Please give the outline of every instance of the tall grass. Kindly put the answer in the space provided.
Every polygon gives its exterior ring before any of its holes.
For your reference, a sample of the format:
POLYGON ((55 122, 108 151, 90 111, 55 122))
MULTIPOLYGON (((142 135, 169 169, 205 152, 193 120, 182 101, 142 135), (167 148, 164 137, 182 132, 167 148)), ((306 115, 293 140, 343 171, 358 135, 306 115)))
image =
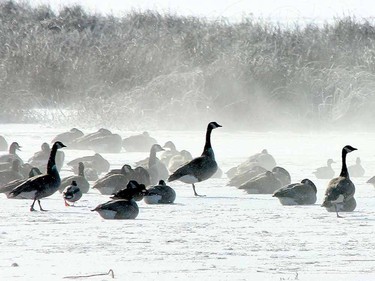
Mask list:
POLYGON ((375 76, 375 27, 371 22, 350 17, 335 20, 333 24, 298 26, 289 29, 251 18, 245 18, 239 23, 230 23, 224 20, 210 21, 200 18, 161 14, 151 11, 130 13, 121 18, 88 13, 80 6, 65 7, 55 14, 48 6, 31 7, 27 4, 4 0, 0 5, 0 95, 1 103, 0 122, 21 122, 47 121, 47 116, 36 113, 35 108, 47 108, 56 112, 54 122, 88 123, 94 126, 105 126, 132 129, 156 128, 167 129, 202 128, 202 122, 214 119, 232 128, 266 130, 270 129, 317 128, 343 128, 345 124, 351 127, 374 128, 375 76))

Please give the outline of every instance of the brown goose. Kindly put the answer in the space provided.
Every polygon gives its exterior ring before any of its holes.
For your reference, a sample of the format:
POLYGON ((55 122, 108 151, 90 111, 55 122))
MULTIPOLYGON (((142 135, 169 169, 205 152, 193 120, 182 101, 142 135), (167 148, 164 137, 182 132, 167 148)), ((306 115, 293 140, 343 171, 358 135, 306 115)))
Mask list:
POLYGON ((210 122, 207 127, 205 145, 201 156, 193 159, 189 162, 176 170, 168 179, 168 181, 180 180, 181 182, 192 184, 193 190, 195 196, 199 196, 195 189, 195 183, 203 181, 213 176, 217 170, 218 166, 215 160, 215 156, 211 144, 211 134, 212 130, 218 128, 222 126, 215 122, 210 122))

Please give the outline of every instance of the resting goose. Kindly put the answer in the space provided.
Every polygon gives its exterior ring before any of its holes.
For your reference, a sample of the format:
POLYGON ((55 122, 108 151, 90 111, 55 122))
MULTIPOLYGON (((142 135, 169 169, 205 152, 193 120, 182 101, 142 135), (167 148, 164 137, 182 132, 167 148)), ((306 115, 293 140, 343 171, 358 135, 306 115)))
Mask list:
POLYGON ((80 188, 77 186, 77 182, 73 180, 70 185, 65 188, 62 194, 63 194, 64 202, 65 202, 65 206, 74 206, 74 204, 77 201, 82 197, 82 193, 80 188), (73 205, 69 205, 67 202, 73 203, 73 205))
POLYGON ((127 152, 148 152, 153 144, 157 143, 156 139, 155 139, 151 137, 150 136, 148 132, 143 132, 142 134, 131 136, 123 139, 122 144, 124 148, 127 152))
POLYGON ((291 177, 289 173, 285 168, 278 166, 277 166, 272 169, 272 172, 275 176, 281 183, 281 186, 285 186, 286 185, 291 184, 291 177))
MULTIPOLYGON (((28 179, 18 179, 10 182, 5 185, 1 186, 0 191, 0 193, 5 193, 7 197, 9 197, 9 193, 16 187, 21 184, 25 182, 28 179)), ((34 167, 29 171, 29 175, 28 178, 31 178, 35 176, 40 175, 42 174, 40 170, 36 167, 34 167)))
POLYGON ((76 128, 72 128, 70 131, 61 133, 56 136, 51 142, 51 143, 55 143, 57 141, 64 143, 69 146, 74 140, 78 138, 83 136, 84 134, 82 131, 76 128))
POLYGON ((124 188, 131 178, 131 171, 132 170, 128 169, 128 165, 124 165, 122 168, 122 173, 118 174, 108 174, 102 178, 98 179, 94 184, 92 188, 97 190, 102 194, 106 195, 110 195, 124 188))
POLYGON ((233 186, 238 187, 245 183, 256 176, 267 171, 266 169, 260 166, 254 166, 245 172, 240 174, 236 174, 235 176, 231 178, 227 185, 229 186, 233 186))
POLYGON ((78 165, 78 175, 74 175, 66 177, 61 180, 61 185, 60 183, 59 191, 62 192, 64 191, 66 187, 70 186, 72 182, 73 181, 78 185, 81 193, 86 193, 88 192, 90 188, 90 184, 89 183, 85 177, 85 167, 83 163, 84 162, 79 162, 78 165))
POLYGON ((8 148, 8 144, 6 140, 3 136, 0 135, 0 151, 6 151, 8 148))
POLYGON ((169 163, 171 158, 176 155, 180 155, 179 151, 176 148, 175 144, 171 141, 168 141, 164 144, 163 149, 169 149, 165 151, 161 154, 160 159, 163 164, 167 167, 168 167, 169 163))
POLYGON ((284 186, 280 188, 273 193, 273 197, 277 197, 280 201, 282 205, 308 205, 315 204, 317 198, 316 193, 317 195, 317 189, 315 185, 311 180, 307 179, 303 179, 300 183, 295 183, 284 186))
POLYGON ((210 122, 207 127, 205 145, 201 156, 193 159, 189 162, 176 170, 168 179, 168 181, 180 180, 181 182, 192 184, 193 190, 195 196, 199 196, 196 191, 194 184, 208 179, 214 175, 218 168, 215 158, 214 152, 211 145, 211 134, 212 130, 218 128, 222 126, 215 122, 210 122))
POLYGON ((361 164, 361 160, 360 157, 357 157, 356 160, 356 164, 348 167, 349 173, 351 177, 360 177, 364 176, 365 172, 365 171, 361 164))
POLYGON ((354 210, 356 206, 354 197, 355 191, 355 186, 349 177, 349 174, 346 163, 346 158, 347 154, 357 149, 347 144, 342 150, 342 168, 339 177, 333 178, 328 184, 328 186, 325 192, 325 196, 324 201, 321 206, 326 208, 330 212, 336 212, 337 217, 340 217, 338 213, 339 211, 350 212, 354 210))
POLYGON ((112 193, 111 199, 125 199, 129 200, 133 198, 135 201, 139 201, 143 199, 144 196, 147 192, 146 188, 144 184, 140 184, 136 181, 135 180, 131 180, 127 183, 126 187, 120 190, 113 194, 112 193))
POLYGON ((0 156, 0 162, 9 162, 9 159, 14 160, 14 159, 18 159, 19 160, 21 165, 23 164, 23 160, 18 156, 16 152, 18 150, 19 152, 21 147, 17 142, 13 142, 9 147, 9 153, 0 156))
MULTIPOLYGON (((51 150, 50 145, 47 143, 43 143, 41 146, 41 150, 37 152, 34 153, 34 154, 28 161, 29 164, 34 167, 38 167, 41 171, 45 173, 47 164, 51 150)), ((57 151, 55 160, 58 171, 61 171, 61 169, 63 165, 65 157, 65 155, 63 151, 57 151)))
POLYGON ((0 171, 0 186, 1 186, 5 185, 14 180, 24 179, 22 178, 24 178, 22 174, 20 172, 20 162, 18 159, 14 159, 12 162, 12 166, 10 170, 6 170, 0 171))
POLYGON ((41 211, 44 211, 40 203, 40 199, 49 196, 53 194, 57 191, 59 187, 61 182, 60 178, 59 173, 56 166, 55 159, 57 150, 66 146, 61 142, 58 141, 53 144, 47 166, 47 173, 37 176, 31 178, 27 180, 23 183, 19 185, 9 193, 9 197, 15 197, 19 196, 28 199, 33 199, 33 202, 30 208, 30 211, 34 211, 34 205, 37 200, 41 211))
POLYGON ((83 162, 85 166, 85 167, 89 167, 95 169, 99 174, 103 172, 108 172, 111 164, 98 153, 96 153, 92 156, 86 156, 77 158, 67 163, 68 166, 72 166, 74 168, 78 167, 78 162, 83 162))
POLYGON ((147 188, 148 193, 144 196, 144 200, 146 204, 171 204, 175 201, 176 195, 175 191, 162 180, 160 180, 158 185, 152 186, 147 188))
POLYGON ((328 159, 327 162, 327 166, 320 167, 316 169, 317 170, 312 173, 319 179, 331 179, 334 177, 335 173, 331 165, 336 162, 331 159, 328 159))
POLYGON ((266 172, 258 175, 248 181, 240 186, 239 185, 239 189, 244 189, 247 193, 252 194, 271 194, 283 185, 281 184, 280 180, 275 176, 275 174, 270 171, 266 171, 266 172))

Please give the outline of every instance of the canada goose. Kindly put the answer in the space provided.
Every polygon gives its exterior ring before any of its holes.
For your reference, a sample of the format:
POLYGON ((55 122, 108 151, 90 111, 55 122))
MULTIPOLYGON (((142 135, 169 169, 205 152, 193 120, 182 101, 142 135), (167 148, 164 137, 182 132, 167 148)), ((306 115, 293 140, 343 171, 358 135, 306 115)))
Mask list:
POLYGON ((127 152, 146 152, 150 151, 152 145, 157 143, 156 139, 155 139, 151 137, 150 136, 148 132, 143 132, 142 134, 131 136, 123 139, 122 144, 124 148, 127 152))
POLYGON ((103 172, 108 172, 111 164, 98 153, 96 153, 92 156, 86 156, 77 158, 67 163, 68 166, 72 166, 73 168, 77 168, 79 162, 83 162, 85 166, 85 167, 89 167, 95 169, 99 174, 103 172))
POLYGON ((248 181, 240 186, 239 185, 239 189, 244 189, 247 193, 252 194, 271 194, 281 187, 282 185, 280 181, 275 175, 275 174, 270 171, 266 171, 266 172, 258 175, 248 181))
POLYGON ((102 178, 98 179, 94 184, 91 189, 96 189, 102 194, 106 195, 110 195, 120 190, 125 187, 131 178, 131 171, 128 167, 128 165, 124 165, 122 168, 122 173, 118 174, 108 174, 102 178))
POLYGON ((200 157, 195 158, 186 164, 176 170, 168 179, 170 182, 175 180, 179 180, 183 182, 192 184, 193 190, 195 196, 199 196, 195 189, 195 183, 209 179, 213 175, 214 175, 218 168, 215 158, 214 152, 211 145, 211 134, 212 130, 218 128, 222 126, 215 122, 210 122, 207 127, 205 145, 202 153, 200 157))
POLYGON ((147 188, 148 193, 144 196, 144 200, 146 204, 171 204, 175 201, 176 195, 175 191, 162 180, 160 180, 158 185, 152 186, 147 188))
POLYGON ((58 149, 65 147, 65 145, 61 142, 58 141, 53 144, 51 151, 49 160, 47 166, 47 173, 37 176, 31 178, 27 180, 23 183, 19 185, 9 193, 9 197, 15 197, 19 196, 28 199, 33 199, 33 202, 30 208, 30 211, 35 211, 34 207, 35 201, 38 201, 39 206, 41 211, 44 211, 40 203, 40 199, 49 196, 53 194, 57 191, 59 186, 61 182, 60 178, 59 173, 56 166, 55 159, 56 153, 58 149))
POLYGON ((116 134, 109 134, 111 135, 106 135, 97 137, 89 141, 87 145, 88 148, 98 153, 117 153, 121 152, 122 146, 122 139, 120 135, 116 134))
POLYGON ((360 177, 364 176, 365 172, 365 171, 361 164, 361 160, 360 157, 357 157, 356 160, 356 164, 348 167, 349 173, 351 177, 360 177))
POLYGON ((271 170, 276 166, 276 162, 274 158, 271 154, 269 154, 267 149, 263 149, 260 153, 257 153, 251 156, 244 162, 233 168, 229 169, 226 173, 229 179, 233 178, 236 174, 241 174, 247 171, 256 166, 260 166, 266 169, 267 170, 271 170))
POLYGON ((148 171, 150 176, 150 180, 151 184, 155 184, 159 182, 160 178, 164 180, 168 178, 169 174, 168 170, 164 164, 156 157, 156 153, 164 150, 159 144, 155 144, 151 146, 148 164, 148 171))
POLYGON ((57 141, 64 143, 69 146, 74 140, 78 138, 83 136, 84 134, 82 131, 76 128, 72 128, 70 131, 61 133, 54 137, 51 143, 55 143, 57 141))
POLYGON ((20 172, 20 162, 18 159, 14 159, 12 162, 12 166, 10 170, 6 170, 0 171, 0 186, 1 186, 5 185, 14 180, 24 179, 22 178, 24 178, 20 172))
POLYGON ((291 179, 290 175, 288 171, 282 167, 278 166, 275 166, 272 170, 272 172, 275 176, 281 183, 281 186, 285 186, 286 185, 291 184, 291 179))
POLYGON ((319 179, 331 179, 334 177, 335 173, 332 167, 330 166, 334 163, 337 163, 331 159, 328 159, 327 162, 327 166, 320 167, 316 169, 317 170, 312 173, 319 179))
POLYGON ((238 187, 258 175, 267 171, 266 169, 260 166, 254 166, 247 171, 243 173, 239 174, 237 174, 233 177, 230 180, 227 185, 229 186, 233 186, 238 187))
POLYGON ((8 144, 6 140, 3 136, 0 135, 0 151, 6 151, 8 148, 8 144))
POLYGON ((168 141, 164 144, 163 149, 169 149, 165 151, 161 154, 160 159, 163 164, 167 167, 168 167, 170 159, 173 157, 173 156, 181 154, 179 152, 176 148, 175 144, 172 141, 168 141))
MULTIPOLYGON (((112 134, 113 133, 109 130, 104 128, 100 128, 98 131, 84 135, 73 140, 70 146, 71 149, 80 149, 84 150, 91 149, 91 147, 90 146, 93 141, 112 134)), ((101 143, 99 140, 99 144, 101 143)))
POLYGON ((81 193, 86 193, 88 192, 90 188, 90 184, 89 183, 85 177, 85 167, 83 163, 84 162, 79 162, 78 165, 78 175, 74 175, 66 177, 61 180, 61 185, 60 183, 59 191, 62 192, 69 186, 73 183, 71 182, 74 181, 79 188, 81 193))
POLYGON ((80 189, 77 185, 77 182, 73 180, 70 185, 65 188, 62 194, 63 194, 64 202, 65 202, 65 206, 72 206, 68 204, 67 201, 74 204, 77 201, 82 197, 82 193, 80 189))
MULTIPOLYGON (((9 193, 16 187, 26 181, 28 179, 19 179, 11 181, 10 182, 0 187, 0 193, 5 193, 7 197, 9 197, 9 193)), ((42 174, 40 170, 36 167, 34 167, 29 171, 29 175, 28 178, 29 178, 42 174)))
POLYGON ((136 181, 135 180, 131 180, 127 183, 126 187, 120 190, 113 194, 110 198, 113 199, 124 199, 129 200, 134 199, 135 201, 139 201, 143 199, 144 195, 148 193, 144 184, 140 184, 136 181))
POLYGON ((137 203, 132 199, 128 200, 124 199, 119 199, 115 200, 112 200, 102 204, 99 205, 94 209, 90 211, 94 211, 98 212, 101 217, 105 219, 134 219, 138 216, 139 212, 139 209, 137 203))
MULTIPOLYGON (((38 167, 41 171, 45 173, 47 164, 51 150, 50 146, 48 143, 44 142, 41 146, 41 150, 35 153, 34 154, 28 161, 29 164, 34 167, 38 167)), ((63 165, 65 157, 65 155, 63 151, 57 151, 55 160, 58 171, 61 171, 61 169, 63 165)))
POLYGON ((14 160, 14 159, 18 159, 20 161, 20 165, 24 164, 23 163, 23 160, 17 155, 16 151, 19 150, 19 152, 21 147, 17 142, 13 142, 9 147, 9 153, 0 156, 0 162, 9 162, 9 159, 14 160))
POLYGON ((300 183, 295 183, 284 186, 278 189, 273 193, 273 197, 277 197, 280 201, 282 205, 308 205, 315 204, 317 198, 316 193, 317 195, 317 189, 315 185, 311 180, 307 179, 303 179, 300 183))
POLYGON ((179 154, 172 157, 169 162, 168 169, 172 173, 180 167, 192 160, 193 158, 190 152, 186 150, 181 150, 179 154))
POLYGON ((347 153, 357 150, 357 149, 349 145, 345 145, 342 150, 342 168, 339 177, 331 179, 325 192, 325 197, 323 202, 321 206, 326 208, 330 212, 336 211, 337 217, 340 217, 338 213, 339 211, 350 212, 354 210, 356 206, 353 202, 355 191, 355 186, 349 177, 349 174, 346 163, 346 159, 347 153))

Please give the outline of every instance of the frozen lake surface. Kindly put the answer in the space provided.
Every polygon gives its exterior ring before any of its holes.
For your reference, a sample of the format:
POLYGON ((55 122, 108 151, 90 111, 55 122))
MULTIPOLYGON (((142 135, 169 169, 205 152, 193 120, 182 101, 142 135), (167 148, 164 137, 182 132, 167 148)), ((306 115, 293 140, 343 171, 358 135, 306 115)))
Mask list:
MULTIPOLYGON (((108 201, 108 197, 95 191, 85 194, 75 207, 65 207, 60 192, 42 200, 42 205, 48 212, 29 212, 31 200, 10 200, 0 193, 0 280, 60 280, 65 277, 104 273, 113 268, 116 280, 318 280, 375 280, 375 188, 365 182, 375 174, 375 133, 353 133, 345 135, 341 133, 276 133, 228 132, 224 127, 214 131, 212 135, 212 144, 220 167, 225 171, 265 148, 273 155, 278 164, 290 171, 293 183, 307 177, 313 180, 318 189, 318 200, 316 205, 287 207, 281 205, 278 200, 270 195, 249 195, 233 187, 226 186, 228 178, 211 179, 196 185, 198 193, 208 195, 202 198, 194 198, 191 186, 180 182, 172 182, 171 186, 176 190, 177 198, 174 205, 148 205, 139 201, 140 213, 136 220, 104 220, 97 213, 89 211, 99 204, 108 201), (338 163, 333 166, 337 175, 341 167, 341 149, 347 143, 359 149, 348 155, 348 165, 354 164, 357 156, 361 157, 366 173, 363 178, 351 178, 356 186, 357 209, 351 213, 343 213, 340 219, 320 206, 328 180, 316 180, 312 173, 316 168, 325 165, 327 159, 332 158, 338 163)), ((56 134, 71 128, 54 128, 37 125, 8 125, 0 125, 0 134, 4 135, 8 142, 17 141, 23 148, 19 154, 25 161, 39 150, 42 142, 49 142, 56 134)), ((203 148, 206 123, 200 132, 181 132, 159 131, 150 132, 161 144, 171 139, 176 145, 178 150, 187 149, 195 156, 199 156, 203 148)), ((147 153, 123 153, 117 154, 102 154, 114 168, 145 158, 147 153)), ((64 150, 67 162, 82 155, 93 155, 92 151, 64 150)), ((89 277, 77 280, 111 280, 110 276, 89 277)), ((136 132, 113 131, 125 137, 136 132)), ((69 175, 68 167, 64 166, 61 177, 69 175)), ((98 129, 82 129, 88 134, 98 129)))

